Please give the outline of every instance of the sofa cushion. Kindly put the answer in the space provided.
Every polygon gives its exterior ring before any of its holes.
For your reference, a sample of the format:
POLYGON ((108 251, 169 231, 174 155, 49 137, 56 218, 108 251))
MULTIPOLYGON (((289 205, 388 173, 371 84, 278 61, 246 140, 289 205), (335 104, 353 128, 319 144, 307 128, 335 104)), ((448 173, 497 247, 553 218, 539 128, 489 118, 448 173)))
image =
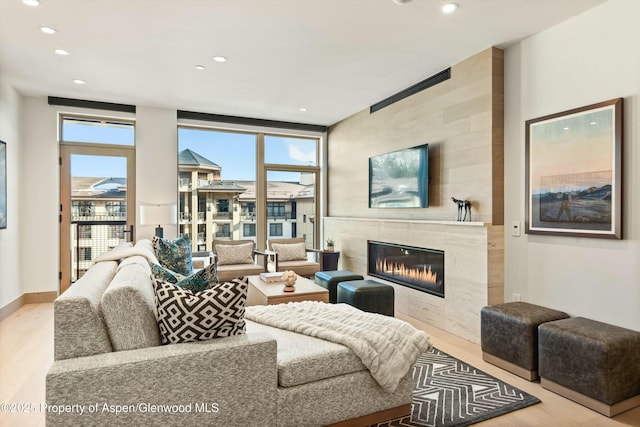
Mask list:
POLYGON ((156 312, 153 289, 150 276, 148 272, 148 264, 130 262, 121 267, 102 296, 102 310, 112 344, 115 351, 119 351, 156 346, 160 345, 160 336, 156 319, 156 312))
POLYGON ((282 387, 292 387, 354 372, 366 370, 360 359, 346 346, 328 341, 246 320, 247 333, 265 332, 276 338, 277 344, 278 384, 282 387))
POLYGON ((186 276, 192 274, 192 262, 191 243, 189 239, 185 237, 179 237, 173 240, 168 240, 154 236, 152 242, 155 254, 160 264, 164 267, 186 276))
POLYGON ((251 241, 247 243, 230 245, 218 244, 215 245, 215 251, 218 258, 218 265, 247 264, 254 264, 254 259, 253 255, 254 251, 254 245, 251 241))
POLYGON ((115 261, 98 262, 67 290, 54 301, 54 359, 59 360, 104 353, 113 351, 101 309, 101 301, 103 293, 108 286, 115 274, 117 265, 115 261))
POLYGON ((186 277, 156 264, 151 267, 153 277, 167 283, 175 284, 175 285, 194 292, 199 292, 209 288, 218 281, 217 272, 216 264, 210 264, 204 268, 186 277))
POLYGON ((286 244, 274 243, 271 245, 273 250, 278 253, 278 262, 298 260, 307 260, 306 249, 305 243, 301 242, 299 243, 286 244))
POLYGON ((248 285, 248 280, 243 278, 227 282, 214 284, 210 289, 195 293, 177 286, 157 279, 153 279, 158 322, 162 344, 192 342, 243 334, 245 330, 245 323, 244 316, 248 285))

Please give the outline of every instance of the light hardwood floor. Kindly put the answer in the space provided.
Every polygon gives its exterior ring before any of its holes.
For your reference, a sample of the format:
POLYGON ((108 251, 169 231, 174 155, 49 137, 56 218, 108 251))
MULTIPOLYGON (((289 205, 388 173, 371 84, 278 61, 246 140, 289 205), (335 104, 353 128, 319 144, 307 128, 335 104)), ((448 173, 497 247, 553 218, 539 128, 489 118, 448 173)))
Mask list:
MULTIPOLYGON (((38 409, 32 413, 14 413, 0 412, 0 426, 44 426, 44 412, 40 411, 40 404, 45 401, 45 375, 53 360, 53 303, 27 304, 0 322, 0 403, 12 403, 33 404, 38 409)), ((474 366, 539 398, 542 403, 478 424, 480 426, 534 427, 542 426, 557 427, 579 426, 583 427, 640 426, 640 406, 610 419, 542 388, 538 382, 529 382, 487 363, 482 360, 479 346, 457 337, 451 334, 402 315, 397 315, 429 333, 434 346, 474 366)))

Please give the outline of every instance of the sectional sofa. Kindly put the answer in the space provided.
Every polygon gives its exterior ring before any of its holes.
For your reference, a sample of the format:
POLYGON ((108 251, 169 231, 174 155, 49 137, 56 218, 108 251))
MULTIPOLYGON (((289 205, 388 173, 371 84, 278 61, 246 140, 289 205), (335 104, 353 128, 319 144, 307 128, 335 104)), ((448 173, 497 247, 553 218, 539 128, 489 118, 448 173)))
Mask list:
POLYGON ((394 392, 384 392, 351 349, 342 345, 248 321, 243 335, 190 343, 161 345, 149 264, 153 251, 150 240, 140 240, 133 249, 146 252, 147 256, 131 256, 120 260, 98 262, 54 302, 54 362, 46 377, 47 426, 87 425, 98 426, 139 425, 301 426, 327 425, 372 414, 375 420, 395 411, 407 411, 412 398, 411 369, 402 379, 394 392))

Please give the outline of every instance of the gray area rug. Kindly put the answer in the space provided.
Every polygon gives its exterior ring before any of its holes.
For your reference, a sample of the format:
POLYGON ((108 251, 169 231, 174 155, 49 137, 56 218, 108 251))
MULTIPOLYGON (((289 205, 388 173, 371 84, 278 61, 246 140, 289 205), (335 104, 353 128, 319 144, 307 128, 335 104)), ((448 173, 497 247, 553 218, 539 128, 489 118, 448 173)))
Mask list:
POLYGON ((374 425, 378 427, 407 426, 422 426, 437 427, 470 425, 539 403, 539 399, 508 384, 435 348, 431 351, 423 353, 419 358, 413 369, 414 389, 411 415, 374 425))

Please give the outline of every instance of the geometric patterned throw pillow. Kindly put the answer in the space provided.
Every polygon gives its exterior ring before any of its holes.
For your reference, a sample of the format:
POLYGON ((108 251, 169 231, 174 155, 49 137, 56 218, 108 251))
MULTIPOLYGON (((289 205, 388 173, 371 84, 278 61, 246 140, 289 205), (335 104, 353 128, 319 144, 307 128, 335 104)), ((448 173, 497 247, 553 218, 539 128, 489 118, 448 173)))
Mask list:
POLYGON ((199 292, 208 289, 217 283, 217 266, 213 263, 191 275, 186 277, 161 266, 156 264, 152 265, 152 278, 168 283, 174 284, 179 287, 195 292, 199 292))
POLYGON ((212 288, 196 293, 169 283, 153 278, 158 321, 162 344, 181 343, 199 341, 244 334, 246 326, 244 316, 248 285, 248 280, 244 278, 235 279, 231 282, 215 284, 212 288))
POLYGON ((162 266, 180 274, 187 276, 191 274, 193 269, 192 264, 192 255, 190 238, 181 236, 172 241, 154 236, 152 242, 156 257, 162 266))

